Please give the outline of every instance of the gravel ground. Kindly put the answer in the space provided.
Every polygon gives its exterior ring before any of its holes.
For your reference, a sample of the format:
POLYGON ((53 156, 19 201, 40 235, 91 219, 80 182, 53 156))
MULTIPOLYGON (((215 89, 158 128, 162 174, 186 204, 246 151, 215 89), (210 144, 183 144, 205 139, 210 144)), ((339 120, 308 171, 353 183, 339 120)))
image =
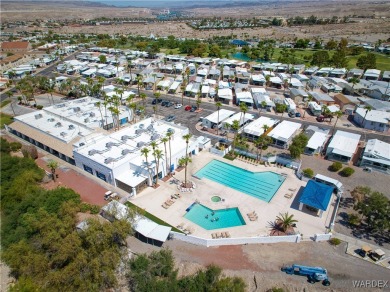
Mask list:
MULTIPOLYGON (((245 279, 248 286, 246 291, 265 291, 273 287, 280 287, 290 291, 351 291, 353 287, 352 281, 373 279, 390 280, 389 273, 386 269, 345 254, 346 244, 344 243, 337 247, 333 247, 327 243, 302 242, 298 244, 281 243, 277 244, 265 244, 216 247, 208 248, 189 244, 176 240, 166 242, 164 246, 172 250, 175 257, 180 276, 194 273, 198 269, 213 263, 222 267, 226 276, 239 276, 245 279), (289 265, 294 263, 315 266, 327 267, 331 281, 331 287, 325 287, 318 283, 313 285, 308 283, 305 277, 287 275, 279 270, 284 265, 289 265), (258 285, 257 290, 254 283, 254 276, 258 285)), ((159 248, 145 244, 132 237, 127 240, 132 251, 138 253, 148 253, 159 248)))

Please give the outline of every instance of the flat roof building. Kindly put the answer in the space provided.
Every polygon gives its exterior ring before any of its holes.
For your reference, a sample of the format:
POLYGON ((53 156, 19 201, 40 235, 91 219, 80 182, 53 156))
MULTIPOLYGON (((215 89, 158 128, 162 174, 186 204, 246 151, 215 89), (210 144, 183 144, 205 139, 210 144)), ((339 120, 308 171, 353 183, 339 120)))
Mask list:
POLYGON ((369 167, 385 173, 390 174, 390 144, 376 139, 372 139, 367 141, 367 143, 361 158, 360 166, 365 167, 369 167))
POLYGON ((222 122, 235 114, 235 112, 233 111, 228 110, 224 109, 220 109, 219 111, 216 111, 208 116, 203 118, 202 121, 202 126, 204 127, 211 128, 211 129, 217 126, 220 128, 222 127, 222 122))
POLYGON ((269 128, 271 128, 277 124, 280 120, 262 116, 255 120, 250 123, 244 128, 243 133, 249 140, 254 140, 261 136, 261 135, 265 133, 264 126, 266 126, 269 128))
POLYGON ((390 112, 374 110, 368 111, 364 108, 360 107, 356 109, 354 116, 354 121, 361 126, 366 129, 368 129, 382 132, 386 132, 389 130, 390 126, 390 112))
POLYGON ((346 163, 350 162, 356 152, 361 136, 357 134, 346 132, 338 130, 332 139, 327 148, 326 153, 327 159, 340 161, 346 163))
POLYGON ((325 129, 314 126, 309 126, 305 131, 305 135, 310 138, 309 139, 307 146, 305 148, 305 154, 310 155, 314 155, 320 153, 323 149, 323 148, 329 137, 328 135, 329 133, 329 129, 325 129))
POLYGON ((286 120, 284 120, 273 129, 273 130, 267 135, 273 139, 273 144, 277 147, 284 148, 288 148, 289 144, 291 143, 292 139, 298 132, 301 127, 301 125, 302 124, 293 122, 286 120))

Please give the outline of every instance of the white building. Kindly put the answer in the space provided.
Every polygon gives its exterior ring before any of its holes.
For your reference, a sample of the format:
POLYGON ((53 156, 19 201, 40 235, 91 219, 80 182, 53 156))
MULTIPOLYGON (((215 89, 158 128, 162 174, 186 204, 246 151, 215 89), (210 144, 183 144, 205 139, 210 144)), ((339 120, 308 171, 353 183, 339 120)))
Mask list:
POLYGON ((342 131, 338 130, 332 139, 328 146, 326 151, 327 159, 331 160, 335 160, 347 163, 352 159, 357 150, 358 145, 360 140, 360 135, 342 131))
POLYGON ((255 120, 250 123, 244 128, 243 133, 249 140, 255 140, 263 134, 265 133, 264 128, 264 126, 267 126, 267 128, 271 128, 277 124, 280 120, 262 116, 255 120))
POLYGON ((248 123, 254 119, 254 115, 252 114, 246 113, 244 116, 243 113, 239 112, 240 113, 236 113, 232 116, 224 120, 221 124, 222 124, 222 128, 224 128, 226 124, 232 125, 233 121, 237 120, 239 122, 240 128, 248 123))
POLYGON ((219 88, 218 90, 218 94, 217 94, 219 101, 220 99, 223 103, 228 104, 233 100, 233 94, 231 89, 229 88, 219 88))
POLYGON ((245 103, 248 107, 252 108, 253 106, 253 100, 252 95, 250 91, 242 91, 240 92, 236 92, 236 104, 239 105, 241 103, 245 103))
POLYGON ((389 130, 390 124, 390 112, 388 112, 376 110, 367 111, 366 109, 362 108, 357 108, 354 117, 354 121, 361 126, 366 129, 368 129, 382 132, 386 132, 389 130))
POLYGON ((325 129, 314 126, 309 126, 305 131, 305 135, 309 137, 309 140, 307 145, 305 148, 305 154, 309 155, 313 155, 319 153, 323 150, 323 148, 329 137, 328 135, 329 133, 329 129, 325 129))
POLYGON ((203 118, 202 121, 202 126, 205 127, 210 128, 214 128, 218 126, 218 128, 221 128, 222 126, 222 122, 235 114, 235 112, 233 111, 228 110, 224 109, 220 109, 219 111, 216 111, 208 116, 203 118))
MULTIPOLYGON (((173 170, 178 167, 179 159, 185 156, 186 150, 186 142, 182 137, 189 132, 188 128, 182 127, 175 124, 149 118, 130 126, 108 135, 104 134, 98 136, 83 143, 85 145, 77 144, 73 151, 76 166, 94 175, 107 182, 128 192, 134 196, 146 187, 151 185, 156 179, 158 174, 159 179, 165 176, 169 170, 173 170), (157 162, 154 157, 151 144, 153 141, 157 143, 156 149, 162 150, 163 156, 159 161, 157 174, 157 162), (161 142, 161 138, 165 137, 168 132, 172 132, 171 142, 167 146, 169 150, 165 154, 165 145, 161 142), (150 149, 147 158, 140 151, 145 148, 150 149)), ((188 153, 194 155, 198 153, 198 139, 192 138, 188 146, 188 153)))
POLYGON ((273 139, 273 144, 277 147, 284 148, 288 148, 288 147, 292 140, 295 135, 297 134, 301 127, 301 125, 302 124, 293 122, 286 120, 284 120, 273 129, 273 130, 267 135, 273 139))
POLYGON ((290 111, 288 112, 296 110, 296 105, 294 101, 292 100, 294 99, 289 98, 285 98, 284 101, 284 103, 287 107, 287 111, 290 111))
POLYGON ((361 158, 360 166, 365 167, 370 167, 377 170, 390 174, 390 144, 384 142, 377 139, 368 140, 364 151, 361 158))

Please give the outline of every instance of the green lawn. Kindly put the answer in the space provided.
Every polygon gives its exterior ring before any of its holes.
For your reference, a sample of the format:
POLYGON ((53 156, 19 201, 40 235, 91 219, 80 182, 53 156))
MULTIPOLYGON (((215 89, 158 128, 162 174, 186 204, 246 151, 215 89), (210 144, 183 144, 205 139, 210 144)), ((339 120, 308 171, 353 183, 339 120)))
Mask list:
POLYGON ((13 117, 9 115, 2 113, 0 113, 0 128, 3 129, 5 124, 6 125, 11 124, 13 121, 13 117))
POLYGON ((171 227, 173 231, 181 233, 183 233, 182 231, 174 227, 157 217, 153 215, 141 208, 140 208, 133 204, 129 202, 126 202, 125 205, 129 207, 131 209, 135 211, 149 219, 160 225, 171 227))

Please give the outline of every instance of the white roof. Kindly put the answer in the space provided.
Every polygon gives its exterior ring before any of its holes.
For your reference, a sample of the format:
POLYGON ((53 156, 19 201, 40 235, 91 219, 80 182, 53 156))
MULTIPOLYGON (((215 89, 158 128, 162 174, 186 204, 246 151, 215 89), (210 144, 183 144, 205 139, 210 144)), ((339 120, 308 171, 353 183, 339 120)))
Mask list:
POLYGON ((178 81, 174 81, 170 87, 169 90, 176 90, 179 86, 179 85, 182 83, 178 81))
POLYGON ((136 216, 133 224, 133 228, 139 233, 148 238, 150 238, 158 241, 165 242, 168 237, 171 230, 171 227, 160 225, 142 216, 137 215, 139 216, 136 216))
POLYGON ((254 74, 256 75, 252 75, 251 77, 253 81, 265 81, 265 77, 261 74, 254 74))
MULTIPOLYGON (((220 109, 219 112, 219 122, 221 122, 228 118, 234 114, 236 113, 233 111, 228 110, 224 109, 220 109)), ((204 118, 212 123, 218 123, 218 111, 215 111, 215 112, 204 118)))
POLYGON ((317 179, 328 182, 332 184, 338 188, 340 190, 342 187, 342 183, 339 181, 335 179, 319 174, 315 175, 315 178, 319 178, 317 179))
POLYGON ((270 77, 270 81, 271 83, 282 84, 283 83, 281 79, 278 77, 270 77))
POLYGON ((361 137, 360 135, 348 132, 346 132, 338 130, 334 136, 333 137, 329 145, 328 144, 328 149, 332 149, 331 150, 332 153, 339 154, 348 157, 352 157, 355 152, 361 137))
POLYGON ((255 115, 246 113, 245 116, 240 112, 238 113, 237 113, 223 121, 223 124, 225 124, 227 123, 231 125, 235 119, 236 120, 239 121, 239 125, 241 126, 246 122, 249 120, 253 120, 255 115))
POLYGON ((386 160, 390 160, 390 144, 379 140, 377 139, 370 139, 372 140, 368 140, 368 141, 365 148, 364 153, 365 156, 371 156, 375 158, 385 159, 386 160))
POLYGON ((339 109, 338 105, 331 105, 327 107, 328 109, 331 113, 336 113, 334 112, 340 111, 340 107, 339 109))
POLYGON ((322 147, 327 139, 327 134, 320 132, 315 132, 310 138, 306 147, 312 149, 317 149, 320 147, 322 147))
POLYGON ((208 85, 204 85, 203 87, 202 85, 202 94, 206 94, 210 92, 209 91, 210 87, 208 85))
POLYGON ((261 87, 252 87, 251 89, 252 93, 266 93, 266 89, 261 87))
POLYGON ((233 98, 233 94, 231 89, 229 88, 220 88, 218 91, 218 97, 220 98, 232 100, 233 98))
POLYGON ((279 120, 263 116, 259 118, 250 123, 245 127, 244 131, 247 135, 248 134, 256 136, 259 136, 264 133, 263 126, 266 125, 270 128, 274 126, 275 124, 279 122, 279 120))
POLYGON ((356 113, 362 117, 363 117, 365 116, 365 120, 368 121, 376 122, 386 124, 388 124, 390 120, 390 112, 374 110, 368 111, 366 116, 366 109, 362 108, 357 108, 356 111, 356 113))
POLYGON ((251 92, 247 91, 240 91, 242 92, 237 92, 236 95, 236 99, 240 102, 246 102, 253 103, 252 95, 251 92))
POLYGON ((269 136, 277 140, 283 141, 287 142, 295 133, 298 129, 300 129, 301 125, 302 124, 293 122, 285 120, 284 120, 273 129, 268 135, 269 136))

